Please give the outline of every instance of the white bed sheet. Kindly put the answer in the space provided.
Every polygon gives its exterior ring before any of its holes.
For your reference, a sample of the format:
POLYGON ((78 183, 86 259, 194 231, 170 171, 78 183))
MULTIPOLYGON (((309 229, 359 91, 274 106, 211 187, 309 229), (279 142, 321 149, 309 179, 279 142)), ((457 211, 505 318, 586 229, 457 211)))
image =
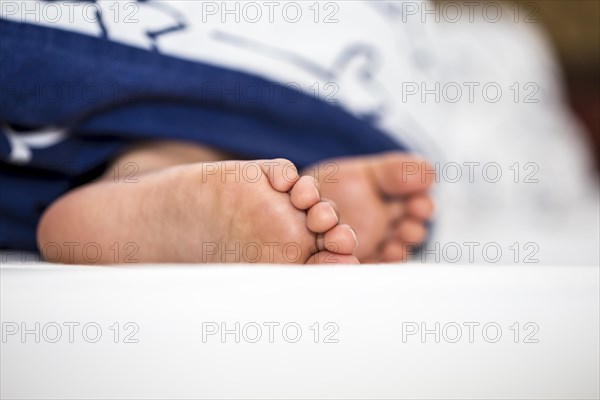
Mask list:
POLYGON ((599 267, 394 265, 388 266, 285 267, 281 266, 201 266, 69 267, 40 264, 3 263, 1 273, 1 316, 4 333, 1 355, 1 398, 304 398, 599 398, 599 267), (236 344, 235 335, 207 335, 212 322, 233 329, 240 322, 240 342, 236 344), (424 322, 429 330, 440 322, 440 342, 436 344, 435 335, 408 335, 409 329, 424 322), (16 324, 35 331, 35 322, 40 322, 40 343, 35 343, 35 335, 6 334, 16 324), (103 332, 95 344, 95 324, 83 336, 83 324, 96 323, 103 332), (53 344, 56 335, 52 323, 62 325, 62 338, 53 344), (72 344, 64 324, 75 321, 72 344), (140 329, 131 337, 138 343, 123 343, 136 326, 140 329), (262 336, 255 344, 256 332, 254 322, 262 327, 262 336), (454 322, 462 327, 462 336, 455 344, 456 332, 454 322), (331 338, 338 343, 325 343, 325 335, 339 328, 331 338), (468 322, 475 322, 472 344, 468 332, 468 322), (114 343, 115 322, 120 323, 118 343, 114 343), (495 323, 502 329, 502 337, 495 341, 495 323), (296 326, 302 328, 302 336, 294 344, 296 326), (268 324, 273 322, 273 341, 269 341, 268 324), (315 322, 319 322, 319 337, 315 343, 315 322), (515 343, 515 322, 519 322, 519 337, 515 343), (285 337, 281 327, 290 323, 285 337), (486 337, 481 329, 489 323, 486 337))

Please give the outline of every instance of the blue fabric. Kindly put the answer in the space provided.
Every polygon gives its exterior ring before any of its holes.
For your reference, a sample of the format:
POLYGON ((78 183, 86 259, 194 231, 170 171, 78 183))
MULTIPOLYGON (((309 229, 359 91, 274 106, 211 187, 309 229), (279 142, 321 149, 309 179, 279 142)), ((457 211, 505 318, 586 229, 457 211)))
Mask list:
POLYGON ((49 147, 31 149, 33 156, 26 166, 17 166, 10 163, 11 146, 5 128, 0 133, 0 191, 0 248, 35 249, 35 228, 43 210, 63 193, 98 176, 115 155, 137 141, 145 139, 176 139, 204 144, 247 158, 286 157, 301 167, 332 157, 364 154, 405 148, 366 121, 358 119, 342 109, 294 89, 248 74, 207 64, 179 59, 94 37, 52 28, 0 19, 0 41, 1 123, 33 130, 51 127, 66 129, 67 138, 49 147))

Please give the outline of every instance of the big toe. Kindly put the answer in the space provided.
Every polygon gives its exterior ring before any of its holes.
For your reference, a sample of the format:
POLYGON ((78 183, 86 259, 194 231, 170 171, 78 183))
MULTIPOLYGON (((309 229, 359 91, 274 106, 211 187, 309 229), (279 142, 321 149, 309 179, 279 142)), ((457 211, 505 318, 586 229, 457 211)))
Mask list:
POLYGON ((399 152, 391 152, 372 157, 370 164, 371 173, 383 193, 390 196, 402 196, 425 191, 431 186, 435 179, 435 175, 433 167, 424 160, 414 156, 399 152))

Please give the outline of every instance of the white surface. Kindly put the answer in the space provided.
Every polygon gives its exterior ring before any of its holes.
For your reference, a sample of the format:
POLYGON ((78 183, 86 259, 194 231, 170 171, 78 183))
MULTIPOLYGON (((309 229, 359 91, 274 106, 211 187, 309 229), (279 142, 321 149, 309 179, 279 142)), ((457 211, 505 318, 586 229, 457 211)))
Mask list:
POLYGON ((73 343, 69 343, 66 327, 59 343, 35 342, 33 335, 26 336, 24 344, 18 335, 7 336, 1 346, 1 398, 242 398, 333 398, 599 398, 599 267, 401 265, 397 266, 322 267, 240 266, 89 268, 4 264, 1 273, 1 321, 34 324, 78 322, 73 343), (269 344, 266 327, 259 343, 235 342, 231 334, 223 344, 216 335, 202 342, 202 322, 241 323, 279 322, 273 342, 269 344), (430 328, 435 324, 479 322, 471 344, 465 327, 459 343, 436 342, 431 334, 424 343, 415 335, 402 342, 402 322, 426 322, 430 328), (134 322, 139 326, 138 343, 115 343, 109 327, 115 322, 134 322), (310 326, 315 322, 338 324, 337 343, 314 343, 310 326), (297 322, 304 331, 298 343, 287 343, 278 329, 287 322, 297 322), (496 321, 504 331, 498 343, 487 343, 481 333, 482 324, 496 321), (98 343, 87 343, 80 332, 82 324, 97 322, 104 332, 98 343), (523 326, 527 321, 538 324, 537 343, 523 343, 523 326), (521 323, 520 343, 514 343, 510 326, 515 322, 521 323))

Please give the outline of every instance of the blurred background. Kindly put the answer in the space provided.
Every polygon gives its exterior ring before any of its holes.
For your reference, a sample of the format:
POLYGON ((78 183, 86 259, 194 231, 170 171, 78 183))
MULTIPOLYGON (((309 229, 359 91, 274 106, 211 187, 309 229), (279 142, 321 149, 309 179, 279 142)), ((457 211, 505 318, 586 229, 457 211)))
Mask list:
MULTIPOLYGON (((518 5, 539 22, 539 27, 544 31, 554 46, 556 55, 561 63, 570 105, 573 110, 586 129, 584 133, 594 155, 597 170, 600 171, 600 0, 514 0, 505 2, 518 5)), ((441 3, 448 0, 438 0, 437 3, 441 3)))
POLYGON ((588 135, 587 139, 591 145, 595 155, 596 165, 600 170, 600 42, 600 1, 592 0, 560 1, 556 0, 535 1, 539 8, 540 19, 550 38, 556 46, 557 54, 563 66, 571 106, 588 130, 588 135))

